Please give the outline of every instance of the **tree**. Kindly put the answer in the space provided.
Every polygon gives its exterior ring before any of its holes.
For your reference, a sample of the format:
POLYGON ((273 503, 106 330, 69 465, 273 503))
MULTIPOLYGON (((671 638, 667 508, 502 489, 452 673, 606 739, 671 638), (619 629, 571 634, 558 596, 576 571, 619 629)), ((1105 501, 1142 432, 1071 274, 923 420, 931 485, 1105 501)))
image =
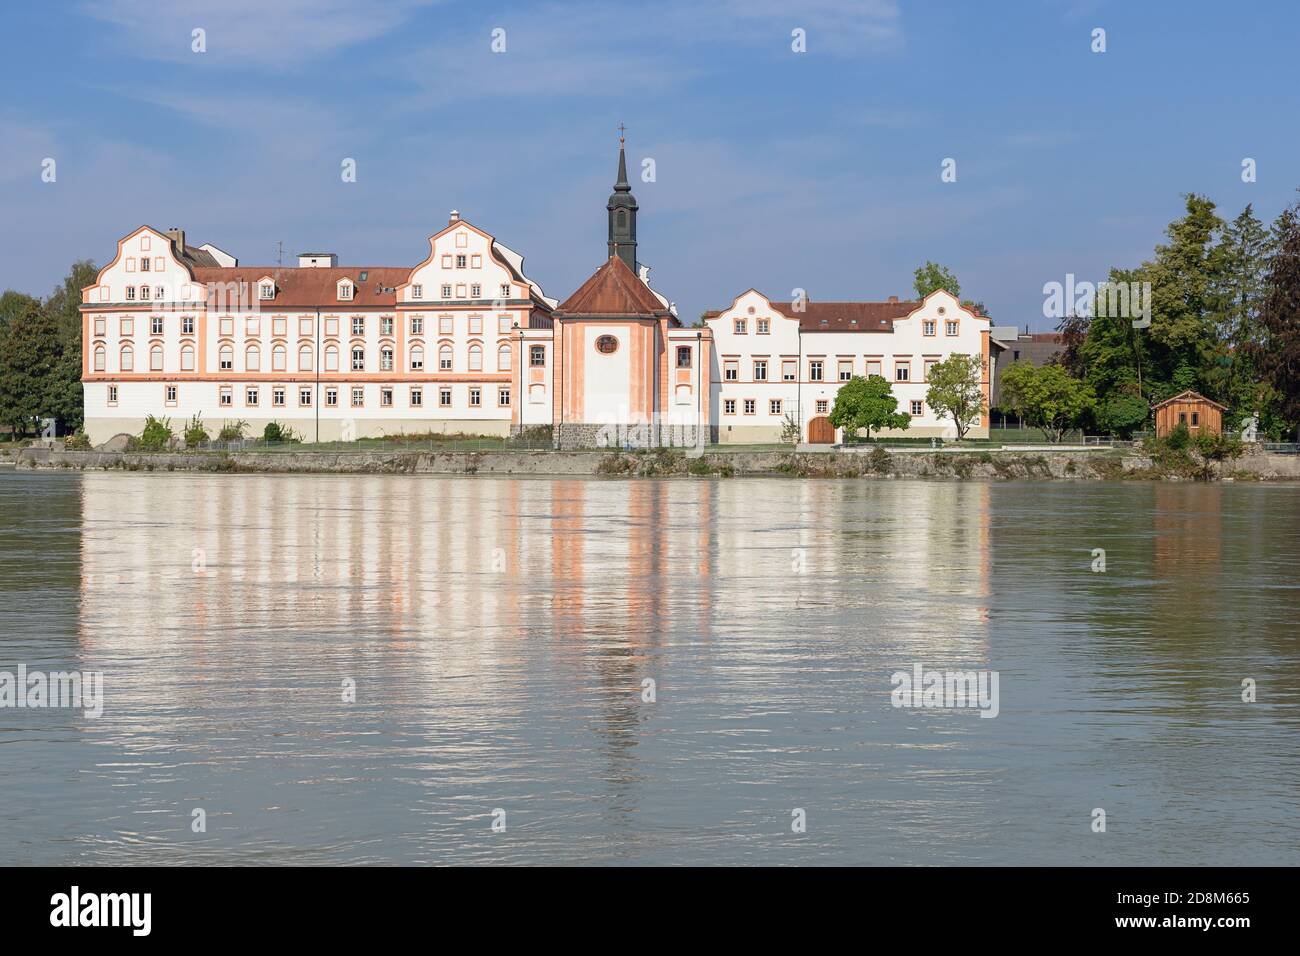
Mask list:
POLYGON ((893 396, 890 384, 880 375, 872 375, 865 378, 858 376, 853 377, 838 390, 829 418, 831 425, 845 430, 845 435, 856 434, 858 430, 865 429, 870 440, 872 428, 877 430, 888 428, 905 429, 910 426, 910 415, 897 412, 897 399, 893 396))
POLYGON ((963 439, 971 424, 983 411, 984 398, 982 386, 984 363, 981 356, 955 353, 945 359, 930 366, 927 376, 930 385, 925 400, 940 418, 952 418, 956 427, 958 441, 963 439))
POLYGON ((17 438, 39 427, 39 420, 48 415, 53 404, 53 376, 56 358, 55 343, 55 325, 45 310, 31 300, 0 329, 0 420, 11 427, 17 438))
POLYGON ((1133 392, 1114 393, 1101 400, 1095 409, 1094 416, 1099 427, 1108 433, 1127 439, 1137 429, 1146 422, 1150 414, 1150 409, 1146 401, 1139 395, 1133 392))
POLYGON ((1284 210, 1274 225, 1275 249, 1269 262, 1266 291, 1258 321, 1258 337, 1251 347, 1253 361, 1272 396, 1272 408, 1291 431, 1300 423, 1300 203, 1284 210))
POLYGON ((917 268, 914 273, 914 289, 919 299, 923 299, 936 290, 943 289, 955 297, 960 297, 960 285, 954 274, 945 267, 937 263, 928 260, 923 266, 917 268))
POLYGON ((54 347, 56 356, 50 395, 51 404, 46 413, 58 420, 64 430, 74 431, 83 424, 84 408, 81 379, 83 355, 82 349, 83 325, 80 310, 83 289, 96 281, 98 270, 90 260, 81 260, 74 263, 63 281, 45 301, 44 308, 53 322, 56 331, 54 347))
POLYGON ((1032 426, 1040 428, 1049 442, 1060 442, 1067 431, 1078 425, 1095 404, 1095 396, 1088 385, 1072 377, 1060 365, 1050 364, 1037 367, 1024 363, 1012 365, 1002 376, 1000 388, 1004 407, 1014 412, 1032 426))

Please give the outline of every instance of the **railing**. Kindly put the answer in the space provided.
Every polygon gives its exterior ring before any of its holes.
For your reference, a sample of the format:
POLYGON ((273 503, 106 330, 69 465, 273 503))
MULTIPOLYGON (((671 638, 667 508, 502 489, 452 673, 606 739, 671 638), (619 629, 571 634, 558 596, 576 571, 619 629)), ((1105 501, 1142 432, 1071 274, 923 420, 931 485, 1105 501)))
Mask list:
POLYGON ((506 437, 489 437, 392 439, 363 439, 352 441, 320 442, 272 442, 250 439, 223 442, 213 441, 202 443, 187 451, 202 453, 279 453, 336 454, 453 453, 507 451, 553 450, 553 440, 548 436, 528 436, 506 437))
POLYGON ((1261 444, 1261 447, 1268 452, 1283 454, 1300 454, 1300 443, 1292 442, 1266 442, 1261 444))

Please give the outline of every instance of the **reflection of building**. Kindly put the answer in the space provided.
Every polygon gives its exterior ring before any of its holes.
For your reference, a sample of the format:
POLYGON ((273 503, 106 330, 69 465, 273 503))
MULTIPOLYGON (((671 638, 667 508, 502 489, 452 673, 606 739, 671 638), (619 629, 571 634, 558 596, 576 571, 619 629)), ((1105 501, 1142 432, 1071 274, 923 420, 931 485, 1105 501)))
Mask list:
POLYGON ((448 225, 430 238, 428 252, 416 267, 341 267, 332 253, 303 253, 296 268, 245 265, 213 246, 188 246, 184 232, 141 226, 119 241, 116 255, 83 292, 83 376, 86 428, 93 442, 142 431, 147 414, 184 421, 197 413, 213 431, 224 421, 245 421, 254 435, 275 420, 310 440, 332 440, 429 431, 500 435, 533 426, 559 425, 561 440, 591 442, 598 427, 648 425, 655 444, 665 422, 680 443, 708 425, 703 379, 708 360, 708 330, 683 330, 671 303, 648 286, 648 269, 636 259, 636 203, 627 180, 625 153, 620 139, 618 182, 608 203, 608 260, 560 309, 523 270, 523 257, 453 211, 448 225))

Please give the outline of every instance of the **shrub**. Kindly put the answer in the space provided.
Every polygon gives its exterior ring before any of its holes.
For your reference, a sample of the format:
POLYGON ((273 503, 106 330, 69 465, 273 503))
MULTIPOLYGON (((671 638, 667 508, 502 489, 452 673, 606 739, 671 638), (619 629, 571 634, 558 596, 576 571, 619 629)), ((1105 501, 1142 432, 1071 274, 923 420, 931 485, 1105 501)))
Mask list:
POLYGON ((248 426, 246 421, 241 419, 232 422, 228 420, 223 423, 222 427, 218 433, 217 440, 223 442, 231 442, 244 440, 244 433, 248 426))
POLYGON ((271 421, 265 426, 262 439, 266 443, 296 443, 301 441, 301 437, 296 434, 289 426, 282 425, 276 421, 271 421))
POLYGON ((78 429, 76 432, 66 437, 64 441, 64 447, 68 450, 89 450, 91 446, 88 436, 82 429, 78 429))
POLYGON ((201 414, 195 414, 191 419, 183 434, 186 448, 193 448, 210 440, 210 435, 204 427, 201 420, 201 414))
POLYGON ((145 427, 140 436, 132 438, 128 444, 128 449, 134 451, 156 452, 165 450, 169 447, 174 437, 171 427, 169 418, 158 418, 152 415, 147 415, 145 427))

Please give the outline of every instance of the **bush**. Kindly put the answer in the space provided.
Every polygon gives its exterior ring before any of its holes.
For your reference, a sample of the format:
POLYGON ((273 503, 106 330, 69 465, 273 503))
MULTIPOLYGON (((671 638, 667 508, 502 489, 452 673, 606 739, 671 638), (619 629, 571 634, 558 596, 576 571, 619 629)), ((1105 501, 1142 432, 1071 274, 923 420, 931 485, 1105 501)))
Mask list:
POLYGON ((1163 440, 1164 446, 1173 451, 1182 451, 1186 449, 1191 441, 1191 436, 1187 425, 1183 422, 1179 422, 1169 433, 1163 440))
POLYGON ((241 419, 232 422, 227 420, 223 425, 218 434, 217 440, 223 442, 231 442, 244 440, 244 432, 248 426, 246 421, 241 419))
POLYGON ((147 415, 145 427, 140 436, 132 438, 128 444, 128 450, 137 451, 154 452, 163 451, 170 447, 174 437, 171 427, 169 418, 158 418, 152 415, 147 415))
POLYGON ((282 425, 275 421, 271 421, 265 426, 262 439, 266 443, 294 443, 301 442, 301 438, 290 427, 282 425))
POLYGON ((66 437, 64 441, 64 447, 68 450, 89 450, 91 446, 88 436, 82 429, 78 429, 76 432, 66 437))
POLYGON ((203 443, 210 441, 210 435, 203 426, 201 419, 201 414, 195 414, 191 419, 183 434, 186 448, 192 449, 203 443))

